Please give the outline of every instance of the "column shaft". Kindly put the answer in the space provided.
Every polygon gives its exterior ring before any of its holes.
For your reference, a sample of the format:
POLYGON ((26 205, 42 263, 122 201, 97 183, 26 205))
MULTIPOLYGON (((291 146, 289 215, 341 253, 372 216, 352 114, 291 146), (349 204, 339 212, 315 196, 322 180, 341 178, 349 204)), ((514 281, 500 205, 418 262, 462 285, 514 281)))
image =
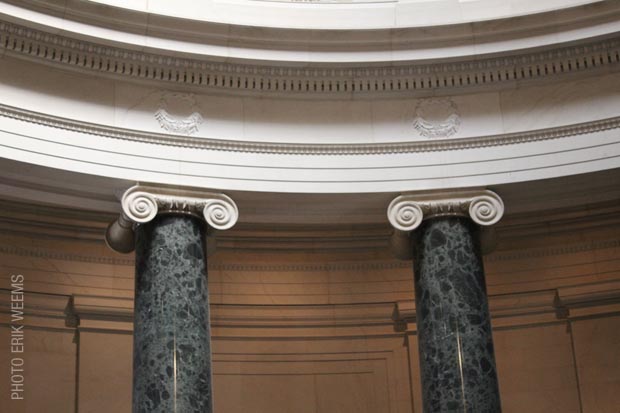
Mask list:
POLYGON ((136 265, 133 378, 133 413, 212 412, 210 329, 204 230, 204 223, 190 216, 174 215, 162 215, 139 227, 136 234, 136 265))
POLYGON ((501 410, 483 266, 479 248, 475 224, 466 218, 451 217, 426 220, 415 232, 414 259, 414 270, 416 301, 416 310, 423 395, 424 413, 448 412, 497 413, 501 410))

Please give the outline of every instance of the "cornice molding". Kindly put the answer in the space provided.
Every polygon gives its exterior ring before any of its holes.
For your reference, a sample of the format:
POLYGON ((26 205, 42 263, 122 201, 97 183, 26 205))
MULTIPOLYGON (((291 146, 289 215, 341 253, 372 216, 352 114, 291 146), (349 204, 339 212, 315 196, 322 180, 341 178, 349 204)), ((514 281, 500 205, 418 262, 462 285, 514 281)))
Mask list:
MULTIPOLYGON (((615 280, 604 282, 594 283, 578 286, 557 288, 554 300, 554 306, 557 308, 559 317, 572 319, 582 317, 593 316, 592 306, 603 306, 607 307, 607 311, 618 313, 620 310, 620 281, 615 280)), ((598 313, 595 310, 594 314, 598 313)))
POLYGON ((332 155, 354 156, 434 152, 471 149, 511 145, 573 137, 611 130, 620 129, 620 116, 616 117, 575 124, 529 131, 467 138, 438 139, 402 142, 355 144, 304 144, 242 141, 153 133, 96 124, 49 115, 1 104, 0 102, 0 116, 20 121, 68 131, 131 142, 214 151, 287 155, 321 156, 332 155))
MULTIPOLYGON (((137 4, 117 7, 91 1, 69 0, 4 0, 10 7, 6 7, 4 20, 31 27, 45 26, 48 32, 64 32, 80 38, 94 38, 108 44, 115 40, 142 50, 144 46, 144 35, 148 36, 148 43, 153 49, 174 52, 192 50, 197 53, 227 60, 245 58, 246 51, 251 51, 251 59, 259 58, 256 51, 307 52, 298 57, 304 62, 310 52, 320 52, 319 61, 326 61, 325 52, 337 55, 353 51, 372 54, 377 61, 376 52, 383 52, 387 60, 405 61, 398 53, 419 49, 436 50, 452 45, 466 46, 453 55, 448 52, 449 57, 462 56, 464 50, 495 45, 493 52, 502 52, 502 45, 511 50, 521 49, 519 40, 526 40, 529 47, 536 47, 612 33, 620 11, 616 0, 573 0, 562 6, 528 4, 521 12, 505 13, 510 7, 500 7, 497 11, 480 15, 466 10, 462 16, 458 5, 446 13, 441 4, 421 7, 426 13, 435 11, 437 19, 425 19, 415 12, 416 5, 393 4, 395 9, 379 16, 371 3, 361 8, 353 4, 356 0, 344 0, 347 6, 331 7, 314 7, 309 11, 304 7, 291 14, 296 7, 278 6, 267 12, 273 3, 264 3, 259 7, 262 13, 248 12, 253 3, 236 4, 231 10, 227 1, 217 2, 216 9, 200 18, 201 11, 194 7, 189 8, 191 14, 183 14, 183 7, 171 7, 167 13, 155 4, 145 8, 137 4), (359 19, 343 19, 335 16, 350 16, 351 6, 359 19), (207 48, 199 50, 185 46, 187 42, 207 48), (102 38, 101 28, 108 28, 102 38), (63 17, 53 21, 49 16, 63 17), (326 16, 319 19, 317 12, 326 16), (532 43, 532 33, 537 40, 532 43), (137 35, 129 38, 124 34, 137 35)), ((287 61, 296 60, 294 56, 277 54, 264 59, 287 61)), ((479 9, 481 5, 473 5, 473 9, 479 9)))
MULTIPOLYGON (((23 323, 26 328, 39 328, 64 331, 73 329, 77 325, 77 320, 70 308, 70 297, 66 295, 48 294, 24 290, 24 300, 25 304, 23 309, 24 317, 23 323)), ((11 319, 11 290, 0 288, 0 324, 3 324, 11 319)))
MULTIPOLYGON (((616 315, 620 312, 620 281, 608 281, 554 289, 495 295, 489 295, 489 305, 494 329, 509 328, 520 325, 531 325, 551 323, 567 319, 573 320, 585 317, 598 317, 616 315)), ((393 319, 400 330, 416 331, 416 309, 414 300, 394 302, 393 319)))
MULTIPOLYGON (((493 329, 509 328, 521 325, 533 325, 559 322, 562 317, 562 311, 557 305, 556 297, 559 291, 555 289, 495 295, 489 295, 489 307, 493 321, 493 329)), ((400 330, 416 331, 416 308, 414 300, 394 302, 393 319, 400 330)), ((605 308, 601 308, 605 303, 595 297, 588 296, 591 300, 589 304, 598 313, 606 313, 605 308)), ((580 291, 584 290, 584 286, 574 287, 580 291)))
MULTIPOLYGON (((303 305, 254 305, 212 304, 212 324, 216 327, 232 327, 245 329, 247 337, 253 336, 260 330, 269 328, 288 329, 313 328, 319 337, 334 334, 333 328, 390 326, 397 333, 411 333, 416 331, 416 309, 414 300, 374 303, 303 305)), ((617 315, 620 309, 620 282, 613 281, 529 292, 489 295, 489 305, 495 329, 563 322, 583 318, 617 315)), ((40 293, 25 291, 26 303, 24 325, 28 328, 63 331, 78 329, 82 331, 131 332, 133 319, 133 299, 124 297, 100 296, 75 294, 71 296, 40 293)), ((10 317, 10 290, 0 288, 0 324, 8 325, 10 317)), ((364 332, 372 335, 386 332, 374 330, 364 332)), ((222 338, 227 337, 223 330, 217 335, 222 338)))
POLYGON ((380 94, 388 96, 421 96, 462 93, 487 87, 495 88, 535 80, 546 80, 567 74, 594 73, 602 68, 616 68, 620 62, 620 39, 614 38, 594 42, 506 56, 473 58, 469 55, 465 61, 432 63, 428 64, 412 63, 400 65, 352 64, 304 66, 293 66, 284 62, 278 65, 262 65, 242 63, 214 62, 205 59, 180 57, 98 44, 30 28, 5 21, 0 23, 0 50, 10 55, 87 73, 113 76, 128 79, 156 82, 171 87, 181 87, 238 94, 264 94, 296 97, 327 97, 344 98, 380 94))

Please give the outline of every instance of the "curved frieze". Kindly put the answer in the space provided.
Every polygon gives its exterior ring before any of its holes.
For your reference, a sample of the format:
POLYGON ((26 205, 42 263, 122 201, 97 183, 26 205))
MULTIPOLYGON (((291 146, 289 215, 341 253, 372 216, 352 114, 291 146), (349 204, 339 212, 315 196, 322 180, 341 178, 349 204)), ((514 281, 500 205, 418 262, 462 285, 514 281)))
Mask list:
POLYGON ((512 88, 518 83, 550 79, 566 75, 588 74, 602 69, 615 70, 620 66, 620 42, 617 38, 512 56, 464 58, 460 61, 426 64, 419 63, 392 65, 372 63, 371 65, 342 63, 338 65, 303 67, 288 65, 284 63, 259 65, 243 63, 219 62, 150 53, 93 43, 49 33, 0 21, 0 51, 18 57, 97 75, 108 75, 132 81, 136 80, 164 84, 169 88, 180 87, 245 95, 265 94, 296 98, 337 97, 361 97, 370 95, 403 96, 455 95, 483 89, 512 88))

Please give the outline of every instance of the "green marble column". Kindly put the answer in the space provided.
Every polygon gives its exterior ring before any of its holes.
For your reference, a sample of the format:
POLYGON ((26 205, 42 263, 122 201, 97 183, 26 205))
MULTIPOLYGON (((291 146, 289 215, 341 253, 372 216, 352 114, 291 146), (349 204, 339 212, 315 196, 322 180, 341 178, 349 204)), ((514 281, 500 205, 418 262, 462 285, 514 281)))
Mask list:
POLYGON ((414 269, 417 323, 423 397, 424 413, 500 413, 501 408, 483 266, 475 223, 465 217, 440 217, 424 221, 414 232, 414 269))
POLYGON ((209 413, 213 412, 209 309, 205 246, 204 221, 185 215, 159 215, 149 222, 138 227, 136 234, 136 265, 133 370, 133 413, 190 413, 194 412, 209 413))

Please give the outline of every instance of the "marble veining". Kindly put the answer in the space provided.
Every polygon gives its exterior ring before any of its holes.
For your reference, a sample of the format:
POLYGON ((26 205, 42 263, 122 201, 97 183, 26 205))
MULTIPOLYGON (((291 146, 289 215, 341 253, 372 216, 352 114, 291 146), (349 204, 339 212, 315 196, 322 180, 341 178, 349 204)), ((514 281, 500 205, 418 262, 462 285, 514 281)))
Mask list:
POLYGON ((209 413, 213 412, 212 391, 209 311, 206 266, 204 225, 200 220, 187 216, 162 215, 139 227, 136 234, 136 272, 134 346, 133 413, 196 412, 209 413))
POLYGON ((417 319, 424 413, 448 412, 497 413, 501 410, 483 266, 478 244, 475 224, 467 219, 453 217, 432 219, 424 222, 416 232, 414 264, 417 319))

